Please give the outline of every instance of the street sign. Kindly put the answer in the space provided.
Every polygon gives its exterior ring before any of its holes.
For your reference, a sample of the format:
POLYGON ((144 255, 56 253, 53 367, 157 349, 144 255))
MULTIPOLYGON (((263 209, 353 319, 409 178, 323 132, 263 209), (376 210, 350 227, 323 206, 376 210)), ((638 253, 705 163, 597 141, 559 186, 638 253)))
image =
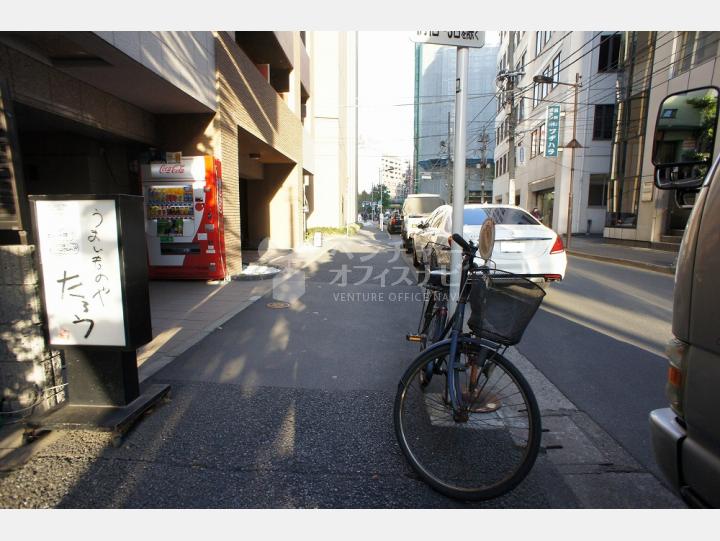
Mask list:
POLYGON ((547 106, 546 131, 546 136, 545 157, 556 157, 558 154, 559 128, 560 120, 560 105, 556 104, 547 106))
POLYGON ((450 46, 463 47, 472 47, 479 48, 484 46, 485 42, 485 31, 416 31, 411 37, 412 41, 419 43, 425 43, 450 46))

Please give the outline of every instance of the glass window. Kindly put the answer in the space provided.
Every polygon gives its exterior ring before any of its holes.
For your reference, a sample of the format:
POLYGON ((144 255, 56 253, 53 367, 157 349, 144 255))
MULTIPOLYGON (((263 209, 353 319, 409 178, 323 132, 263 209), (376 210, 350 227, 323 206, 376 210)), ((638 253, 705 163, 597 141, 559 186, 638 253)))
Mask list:
POLYGON ((606 140, 612 138, 612 134, 614 111, 614 104, 599 104, 595 106, 595 110, 593 126, 593 139, 598 140, 606 140))
POLYGON ((537 225, 538 221, 534 219, 531 215, 522 209, 506 208, 465 208, 464 213, 464 225, 481 225, 488 218, 492 218, 496 224, 509 225, 537 225))
POLYGON ((601 37, 599 55, 598 72, 606 72, 615 71, 618 69, 620 53, 621 37, 618 33, 614 35, 605 35, 601 37))
POLYGON ((605 207, 607 202, 607 194, 609 175, 605 174, 591 174, 588 195, 588 206, 593 207, 605 207))
POLYGON ((679 45, 675 57, 674 76, 684 72, 697 65, 713 58, 717 56, 718 48, 718 42, 720 39, 720 32, 679 32, 679 45))
POLYGON ((555 88, 558 84, 560 73, 560 52, 553 58, 552 65, 552 70, 551 74, 553 81, 552 87, 555 88))
POLYGON ((537 57, 541 51, 543 46, 542 40, 543 38, 543 32, 541 31, 536 31, 535 53, 537 57))
POLYGON ((531 133, 530 155, 531 158, 535 157, 537 153, 536 151, 537 139, 537 130, 533 130, 531 133))
POLYGON ((717 55, 718 47, 718 41, 720 38, 720 32, 697 32, 695 53, 693 61, 693 65, 697 65, 708 60, 709 60, 717 55))
POLYGON ((443 199, 439 197, 409 197, 404 201, 403 211, 405 214, 411 217, 419 215, 427 215, 444 203, 443 199))

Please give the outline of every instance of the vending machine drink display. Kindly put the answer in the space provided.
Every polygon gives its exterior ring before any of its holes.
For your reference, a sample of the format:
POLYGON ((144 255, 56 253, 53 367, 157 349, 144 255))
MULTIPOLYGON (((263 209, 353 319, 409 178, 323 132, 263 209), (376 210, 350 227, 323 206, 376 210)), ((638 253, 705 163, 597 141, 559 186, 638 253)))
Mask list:
POLYGON ((222 185, 220 161, 211 156, 183 157, 180 163, 168 164, 148 164, 142 166, 143 193, 145 198, 146 232, 150 279, 224 279, 226 274, 224 236, 222 213, 222 185))

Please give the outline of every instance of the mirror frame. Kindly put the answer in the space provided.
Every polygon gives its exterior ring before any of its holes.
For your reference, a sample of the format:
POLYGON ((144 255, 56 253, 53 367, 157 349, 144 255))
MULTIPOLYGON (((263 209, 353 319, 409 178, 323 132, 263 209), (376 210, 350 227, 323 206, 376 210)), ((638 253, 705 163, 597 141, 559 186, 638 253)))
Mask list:
POLYGON ((668 99, 672 97, 697 91, 713 89, 717 92, 717 98, 720 103, 720 88, 713 85, 707 85, 673 93, 666 96, 659 104, 656 119, 651 152, 651 162, 654 166, 653 182, 656 187, 661 190, 680 189, 698 189, 703 183, 706 177, 684 179, 670 185, 661 185, 659 178, 661 172, 670 169, 681 166, 690 167, 697 165, 706 165, 709 173, 714 157, 714 151, 717 138, 718 121, 720 120, 720 110, 716 108, 715 130, 714 130, 710 156, 707 160, 694 162, 667 163, 659 164, 656 162, 655 155, 658 143, 658 127, 663 109, 662 105, 668 99))

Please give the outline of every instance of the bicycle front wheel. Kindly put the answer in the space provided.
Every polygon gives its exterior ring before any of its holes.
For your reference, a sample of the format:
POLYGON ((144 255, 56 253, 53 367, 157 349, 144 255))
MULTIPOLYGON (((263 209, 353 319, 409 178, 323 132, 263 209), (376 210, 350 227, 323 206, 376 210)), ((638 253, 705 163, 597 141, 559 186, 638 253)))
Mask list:
POLYGON ((526 477, 536 460, 541 439, 541 424, 538 406, 531 389, 521 373, 505 358, 493 350, 474 344, 458 343, 460 357, 456 370, 461 398, 461 411, 453 411, 448 399, 447 374, 450 342, 424 352, 416 358, 401 379, 395 401, 394 418, 396 436, 404 455, 421 478, 439 492, 454 498, 469 500, 491 499, 510 491, 526 477), (427 382, 423 374, 425 367, 434 359, 442 378, 437 375, 427 382))

